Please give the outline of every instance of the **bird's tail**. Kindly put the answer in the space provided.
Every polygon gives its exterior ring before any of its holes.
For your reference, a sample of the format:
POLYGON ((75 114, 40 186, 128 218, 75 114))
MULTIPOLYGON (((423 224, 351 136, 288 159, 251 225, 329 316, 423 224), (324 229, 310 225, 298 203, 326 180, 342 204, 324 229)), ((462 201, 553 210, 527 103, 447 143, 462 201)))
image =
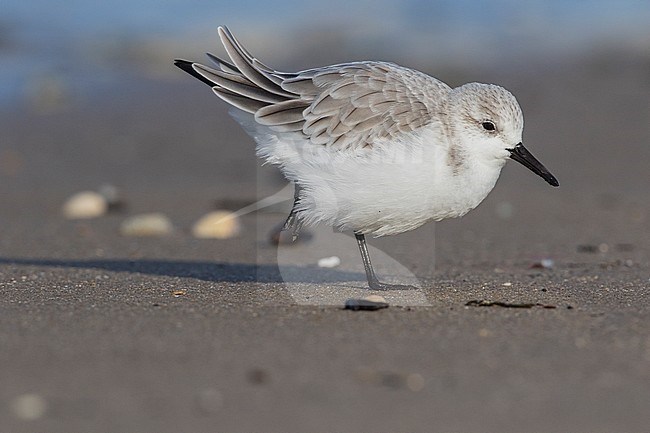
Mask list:
POLYGON ((222 99, 233 106, 246 112, 253 114, 262 108, 269 106, 282 106, 298 104, 306 109, 305 102, 299 100, 299 95, 282 89, 282 82, 289 78, 295 77, 296 74, 278 72, 267 66, 255 58, 240 44, 227 27, 219 27, 218 32, 222 43, 230 59, 230 62, 208 53, 209 58, 213 61, 217 68, 210 67, 197 63, 180 59, 174 60, 176 66, 208 85, 212 87, 213 91, 222 99))

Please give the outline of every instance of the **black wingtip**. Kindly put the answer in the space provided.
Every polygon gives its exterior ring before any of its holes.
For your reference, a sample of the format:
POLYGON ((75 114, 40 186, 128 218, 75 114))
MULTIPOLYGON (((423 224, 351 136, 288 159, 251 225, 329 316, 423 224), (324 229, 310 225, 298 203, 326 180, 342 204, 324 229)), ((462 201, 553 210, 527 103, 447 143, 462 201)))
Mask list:
POLYGON ((212 82, 200 74, 195 70, 193 66, 194 62, 187 61, 182 59, 174 59, 174 65, 189 74, 211 87, 214 87, 215 83, 212 82))

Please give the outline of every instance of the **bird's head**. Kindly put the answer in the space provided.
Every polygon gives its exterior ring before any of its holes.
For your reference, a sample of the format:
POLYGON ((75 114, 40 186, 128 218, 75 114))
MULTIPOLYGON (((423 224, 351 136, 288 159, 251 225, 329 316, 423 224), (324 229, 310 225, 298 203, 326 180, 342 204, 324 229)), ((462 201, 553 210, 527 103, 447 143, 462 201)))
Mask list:
POLYGON ((559 181, 522 145, 523 115, 520 107, 514 96, 504 88, 495 85, 476 83, 469 83, 451 90, 451 118, 452 132, 465 151, 470 153, 482 162, 503 165, 508 158, 512 159, 520 163, 541 177, 553 186, 559 186, 559 181))

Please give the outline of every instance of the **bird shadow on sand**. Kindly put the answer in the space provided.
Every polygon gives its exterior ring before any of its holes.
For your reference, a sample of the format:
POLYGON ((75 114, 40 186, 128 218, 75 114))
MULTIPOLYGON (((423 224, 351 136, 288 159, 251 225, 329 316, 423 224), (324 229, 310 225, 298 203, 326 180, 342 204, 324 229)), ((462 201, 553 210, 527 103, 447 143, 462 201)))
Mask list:
POLYGON ((310 266, 283 265, 280 269, 277 264, 234 263, 195 261, 157 260, 137 259, 133 260, 123 259, 91 259, 85 260, 22 258, 0 258, 0 265, 11 265, 43 267, 102 270, 112 272, 121 272, 184 278, 193 278, 213 282, 249 282, 272 283, 292 282, 301 283, 327 283, 356 281, 365 282, 365 274, 310 266))

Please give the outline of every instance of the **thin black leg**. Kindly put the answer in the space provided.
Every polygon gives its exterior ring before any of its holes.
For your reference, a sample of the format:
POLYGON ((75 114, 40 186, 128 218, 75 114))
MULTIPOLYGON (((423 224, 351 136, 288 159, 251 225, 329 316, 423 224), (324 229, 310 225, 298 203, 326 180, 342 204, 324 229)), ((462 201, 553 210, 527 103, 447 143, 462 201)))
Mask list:
POLYGON ((357 241, 361 255, 365 271, 370 289, 375 290, 412 290, 417 288, 409 285, 404 285, 381 283, 378 279, 375 273, 372 265, 364 235, 355 232, 355 237, 357 241))

